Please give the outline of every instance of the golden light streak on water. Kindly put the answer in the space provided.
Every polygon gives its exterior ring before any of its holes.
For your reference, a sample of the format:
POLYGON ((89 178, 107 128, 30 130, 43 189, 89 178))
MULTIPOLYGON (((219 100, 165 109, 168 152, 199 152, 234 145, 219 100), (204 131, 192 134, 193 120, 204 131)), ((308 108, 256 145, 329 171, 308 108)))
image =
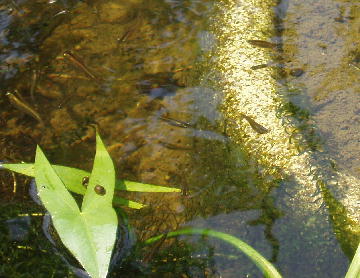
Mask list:
POLYGON ((279 85, 275 79, 277 75, 275 68, 267 67, 252 71, 251 67, 271 62, 276 54, 274 49, 257 47, 250 44, 247 40, 262 40, 270 42, 270 38, 275 35, 273 29, 273 9, 276 1, 236 0, 220 1, 217 6, 217 17, 213 19, 212 30, 215 35, 216 49, 212 55, 212 59, 215 63, 213 75, 220 75, 216 82, 216 88, 224 93, 223 111, 225 118, 230 119, 227 131, 234 142, 245 146, 250 155, 261 167, 262 175, 271 175, 282 178, 289 177, 295 182, 296 186, 287 202, 292 209, 287 213, 299 218, 306 217, 311 211, 323 216, 327 215, 322 194, 321 180, 334 191, 336 199, 347 209, 347 216, 353 224, 351 228, 353 232, 359 233, 358 226, 360 222, 360 190, 359 181, 352 177, 331 169, 331 163, 324 151, 298 150, 304 140, 296 124, 288 114, 279 116, 279 109, 287 100, 278 93, 279 85), (241 116, 241 112, 250 117, 270 131, 265 134, 257 134, 241 116))

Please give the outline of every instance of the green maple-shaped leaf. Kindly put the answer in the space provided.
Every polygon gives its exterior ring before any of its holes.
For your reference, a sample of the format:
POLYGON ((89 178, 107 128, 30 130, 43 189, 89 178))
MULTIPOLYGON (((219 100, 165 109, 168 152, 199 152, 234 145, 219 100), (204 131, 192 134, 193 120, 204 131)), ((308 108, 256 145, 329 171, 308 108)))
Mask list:
POLYGON ((97 135, 96 154, 93 169, 83 202, 80 210, 74 199, 67 190, 62 180, 57 174, 39 147, 37 148, 35 160, 35 177, 39 196, 42 202, 51 215, 54 226, 63 243, 71 252, 90 275, 92 278, 105 278, 107 274, 112 252, 116 237, 116 233, 118 222, 116 213, 112 206, 112 202, 115 184, 115 171, 112 161, 103 144, 98 134, 97 135))

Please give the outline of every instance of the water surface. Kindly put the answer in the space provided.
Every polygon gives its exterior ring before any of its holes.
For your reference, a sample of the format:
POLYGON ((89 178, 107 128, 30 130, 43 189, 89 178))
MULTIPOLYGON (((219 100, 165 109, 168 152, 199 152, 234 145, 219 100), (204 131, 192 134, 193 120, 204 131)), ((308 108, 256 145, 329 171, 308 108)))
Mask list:
MULTIPOLYGON (((133 200, 147 203, 148 207, 140 211, 125 209, 139 242, 152 236, 186 226, 211 228, 238 236, 254 247, 275 264, 286 277, 343 277, 354 246, 338 239, 333 225, 324 218, 324 224, 310 238, 301 234, 302 225, 309 225, 316 230, 316 223, 305 223, 293 218, 287 202, 292 186, 277 175, 268 175, 270 170, 256 160, 246 145, 233 138, 222 104, 224 96, 216 81, 222 77, 212 70, 218 57, 212 54, 218 43, 213 27, 219 1, 134 0, 130 1, 5 1, 0 6, 1 87, 0 104, 0 160, 33 162, 36 144, 40 144, 51 162, 91 170, 95 141, 93 125, 97 125, 114 161, 118 178, 181 188, 184 194, 122 194, 133 200), (9 102, 7 91, 18 93, 40 116, 44 124, 9 102), (64 51, 71 51, 86 69, 64 55, 64 51), (313 242, 327 243, 323 252, 312 246, 313 242)), ((359 51, 356 38, 359 34, 359 7, 350 1, 282 1, 276 9, 277 15, 269 41, 280 44, 282 50, 274 54, 269 62, 280 74, 274 78, 281 84, 287 83, 285 90, 302 94, 291 94, 293 103, 311 116, 327 150, 338 166, 357 178, 357 124, 358 111, 355 104, 358 97, 359 51)), ((41 216, 18 216, 43 211, 27 197, 30 179, 0 171, 2 245, 0 274, 8 277, 73 277, 67 267, 48 245, 41 230, 41 216), (16 237, 8 221, 24 232, 16 237)), ((204 238, 193 237, 180 240, 168 240, 156 248, 151 247, 128 257, 113 273, 115 277, 261 277, 260 273, 243 255, 219 242, 204 238)), ((244 123, 244 130, 252 133, 251 128, 244 123)))

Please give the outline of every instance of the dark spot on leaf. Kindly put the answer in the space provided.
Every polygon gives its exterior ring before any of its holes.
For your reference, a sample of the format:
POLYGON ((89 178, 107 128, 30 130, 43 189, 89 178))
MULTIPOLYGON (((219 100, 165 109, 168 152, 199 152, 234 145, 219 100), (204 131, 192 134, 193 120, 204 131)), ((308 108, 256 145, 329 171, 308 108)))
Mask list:
POLYGON ((106 194, 106 191, 104 187, 100 185, 96 185, 94 188, 94 190, 97 194, 102 196, 106 194))
POLYGON ((89 182, 89 178, 90 177, 86 176, 85 177, 84 176, 82 180, 82 184, 86 189, 87 187, 89 182))

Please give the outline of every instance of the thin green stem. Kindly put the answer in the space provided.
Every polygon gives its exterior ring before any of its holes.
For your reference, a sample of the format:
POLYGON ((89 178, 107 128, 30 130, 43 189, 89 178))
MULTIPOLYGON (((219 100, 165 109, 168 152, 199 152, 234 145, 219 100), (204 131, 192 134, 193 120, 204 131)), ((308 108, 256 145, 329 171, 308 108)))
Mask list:
POLYGON ((169 237, 173 237, 181 235, 205 235, 217 238, 226 242, 236 247, 245 254, 254 262, 267 278, 280 278, 282 277, 273 265, 269 262, 259 253, 253 248, 241 240, 231 235, 209 229, 189 228, 178 230, 179 231, 170 232, 165 235, 161 235, 153 237, 148 239, 144 242, 146 245, 151 244, 159 240, 164 236, 169 237))
POLYGON ((346 278, 359 278, 360 276, 360 242, 358 246, 358 247, 351 264, 345 277, 346 278))

